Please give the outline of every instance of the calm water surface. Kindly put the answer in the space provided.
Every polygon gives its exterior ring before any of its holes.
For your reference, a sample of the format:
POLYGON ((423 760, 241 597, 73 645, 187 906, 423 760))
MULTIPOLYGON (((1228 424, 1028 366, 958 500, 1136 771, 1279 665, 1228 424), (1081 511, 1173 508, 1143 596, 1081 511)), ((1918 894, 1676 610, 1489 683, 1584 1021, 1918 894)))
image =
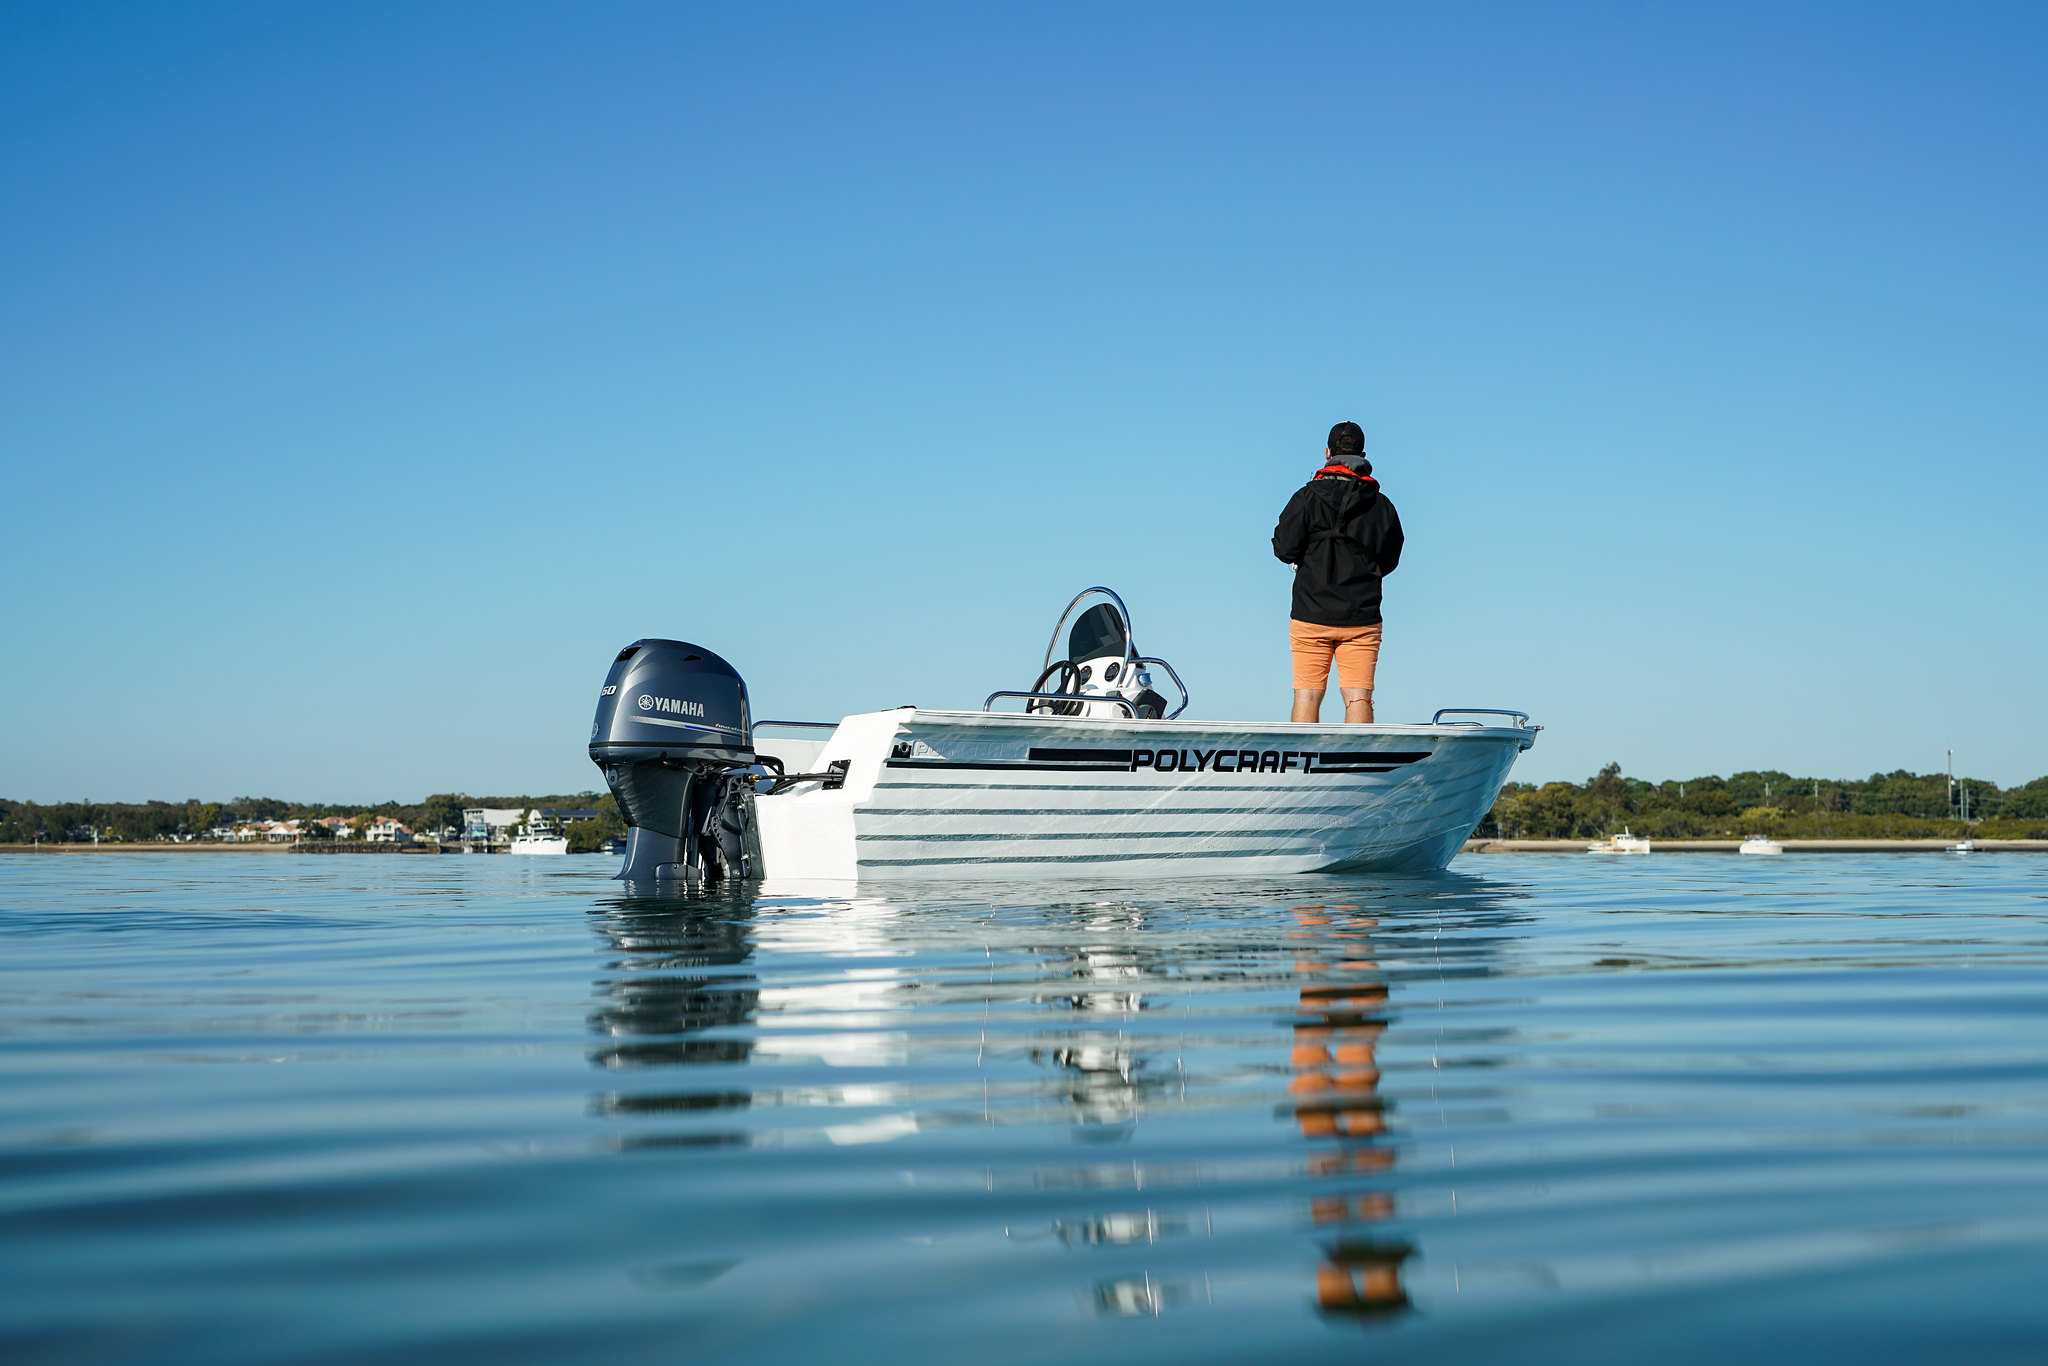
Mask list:
POLYGON ((11 1363, 115 1361, 683 1361, 1313 1361, 2038 1361, 2048 1356, 2048 860, 2020 855, 1492 857, 1435 878, 880 888, 836 902, 739 894, 689 901, 622 901, 610 858, 0 857, 0 1357, 11 1363))

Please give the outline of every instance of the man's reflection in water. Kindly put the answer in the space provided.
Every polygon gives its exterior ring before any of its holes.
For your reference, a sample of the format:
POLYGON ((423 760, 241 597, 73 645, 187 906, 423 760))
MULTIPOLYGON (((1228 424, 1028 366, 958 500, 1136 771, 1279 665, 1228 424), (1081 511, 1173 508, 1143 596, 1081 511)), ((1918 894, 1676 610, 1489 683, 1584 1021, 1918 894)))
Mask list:
POLYGON ((1314 980, 1302 986, 1290 1058, 1293 1116, 1303 1136, 1318 1145, 1309 1158, 1309 1175, 1345 1188, 1311 1198, 1311 1219, 1332 1235, 1316 1274, 1316 1301, 1324 1314, 1366 1317, 1401 1311, 1410 1303, 1400 1278, 1401 1265, 1413 1250, 1402 1242, 1369 1236, 1369 1227, 1394 1216, 1392 1194, 1359 1183, 1393 1167, 1394 1153, 1386 1144, 1385 1104, 1378 1094, 1377 1044, 1387 1025, 1388 988, 1372 955, 1370 935, 1378 924, 1354 906, 1295 907, 1299 936, 1316 940, 1317 947, 1297 959, 1296 972, 1314 980))
MULTIPOLYGON (((745 1062, 752 1051, 751 1040, 707 1033, 752 1023, 761 993, 756 975, 741 969, 753 956, 751 903, 735 899, 715 901, 622 901, 603 904, 592 922, 616 954, 595 986, 599 1003, 589 1016, 590 1029, 603 1040, 588 1053, 592 1064, 608 1070, 745 1062)), ((593 1098, 593 1112, 606 1115, 691 1114, 748 1107, 750 1092, 699 1086, 686 1089, 603 1093, 593 1098)), ((693 1132, 668 1135, 634 1135, 623 1141, 627 1147, 744 1143, 745 1135, 693 1132)))

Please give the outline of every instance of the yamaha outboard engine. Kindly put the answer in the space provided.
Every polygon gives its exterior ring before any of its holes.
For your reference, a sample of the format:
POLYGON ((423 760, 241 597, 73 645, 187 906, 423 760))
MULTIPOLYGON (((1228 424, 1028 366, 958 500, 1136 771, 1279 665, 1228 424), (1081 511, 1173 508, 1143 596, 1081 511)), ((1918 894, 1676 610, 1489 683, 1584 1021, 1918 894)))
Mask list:
POLYGON ((749 855, 753 752, 749 708, 744 682, 728 663, 708 650, 676 640, 642 639, 618 653, 598 702, 589 748, 629 828, 626 862, 617 877, 636 884, 663 880, 712 880, 752 874, 749 855))

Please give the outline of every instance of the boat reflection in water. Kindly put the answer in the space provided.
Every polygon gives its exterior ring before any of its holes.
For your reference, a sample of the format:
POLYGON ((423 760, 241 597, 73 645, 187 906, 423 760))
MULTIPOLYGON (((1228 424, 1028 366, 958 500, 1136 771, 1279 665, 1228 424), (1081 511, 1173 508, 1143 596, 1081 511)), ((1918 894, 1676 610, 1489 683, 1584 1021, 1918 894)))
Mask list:
MULTIPOLYGON (((1028 1049, 1031 1061, 1065 1079, 1061 1097, 1082 1141, 1112 1142, 1128 1138, 1144 1110, 1174 1084, 1176 1073, 1170 1062, 1138 1044, 1146 1035, 1130 1028, 1147 1008, 1145 985, 1162 977, 1164 964, 1141 947, 1145 917, 1141 907, 1107 904, 1054 913, 1047 919, 1066 922, 1059 928, 1081 942, 1054 945, 1043 962, 1054 980, 1033 992, 1033 1004, 1072 1017, 1048 1032, 1049 1039, 1028 1049)), ((1156 1237, 1156 1216, 1146 1210, 1136 1219, 1151 1222, 1156 1237)), ((1128 1225, 1132 1216, 1114 1216, 1128 1225)))
MULTIPOLYGON (((745 968, 753 954, 751 906, 744 900, 704 903, 622 900, 608 903, 593 923, 615 954, 594 986, 600 1002, 589 1016, 590 1028, 602 1041, 589 1051, 591 1064, 609 1071, 748 1062, 754 1043, 739 1028, 753 1024, 762 991, 756 976, 745 968)), ((727 1087, 665 1091, 640 1089, 608 1091, 592 1098, 592 1113, 611 1116, 707 1116, 715 1112, 750 1108, 751 1090, 727 1087)), ((624 1134, 617 1145, 625 1149, 742 1145, 749 1140, 744 1130, 692 1128, 624 1134)))
POLYGON ((1414 1224, 1396 1216, 1394 1105, 1382 1095, 1382 1057, 1400 972, 1488 973, 1487 926, 1505 914, 1491 885, 1445 875, 1324 885, 1351 901, 1299 905, 1261 888, 1191 890, 1169 899, 965 900, 948 904, 918 893, 819 899, 763 896, 746 889, 688 900, 604 902, 591 920, 602 950, 586 1057, 607 1079, 589 1105, 610 1151, 672 1154, 648 1192, 667 1208, 636 1283, 671 1294, 718 1275, 724 1300, 700 1307, 708 1322, 800 1280, 821 1295, 815 1313, 915 1315, 929 1281, 1058 1291, 1040 1302, 1111 1319, 1200 1310, 1318 1315, 1333 1324, 1390 1322, 1409 1309, 1414 1224))
POLYGON ((1316 1275, 1316 1302, 1325 1315, 1375 1316, 1405 1309, 1409 1302, 1399 1274, 1412 1249, 1406 1242, 1369 1236, 1368 1229, 1394 1217, 1393 1194, 1372 1179, 1391 1170, 1396 1156, 1388 1144, 1385 1104, 1379 1095, 1378 1043, 1388 1024, 1389 989, 1372 956, 1370 933, 1379 923, 1354 905, 1296 907, 1300 935, 1322 941, 1297 963, 1297 970, 1314 981, 1301 987, 1290 1058, 1292 1114, 1302 1136, 1316 1145, 1308 1164, 1310 1178, 1330 1183, 1332 1189, 1310 1199, 1312 1222, 1332 1233, 1316 1275))

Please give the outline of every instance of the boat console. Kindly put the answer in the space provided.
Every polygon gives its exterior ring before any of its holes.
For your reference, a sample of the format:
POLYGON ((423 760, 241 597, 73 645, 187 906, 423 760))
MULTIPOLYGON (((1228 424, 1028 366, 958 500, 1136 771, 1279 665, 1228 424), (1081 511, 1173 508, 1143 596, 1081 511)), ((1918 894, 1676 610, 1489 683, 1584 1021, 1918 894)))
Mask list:
POLYGON ((1058 620, 1048 644, 1043 667, 1030 689, 1021 692, 999 691, 990 695, 982 708, 989 711, 999 698, 1026 699, 1026 714, 1069 716, 1123 716, 1135 719, 1177 719, 1186 709, 1190 696, 1174 670, 1165 661, 1138 654, 1127 607, 1113 590, 1095 585, 1076 595, 1058 620), (1180 694, 1180 703, 1168 714, 1166 698, 1153 690, 1152 665, 1163 670, 1180 694), (1064 654, 1058 655, 1061 633, 1073 621, 1064 654), (1101 599, 1084 610, 1076 611, 1090 598, 1101 599))

